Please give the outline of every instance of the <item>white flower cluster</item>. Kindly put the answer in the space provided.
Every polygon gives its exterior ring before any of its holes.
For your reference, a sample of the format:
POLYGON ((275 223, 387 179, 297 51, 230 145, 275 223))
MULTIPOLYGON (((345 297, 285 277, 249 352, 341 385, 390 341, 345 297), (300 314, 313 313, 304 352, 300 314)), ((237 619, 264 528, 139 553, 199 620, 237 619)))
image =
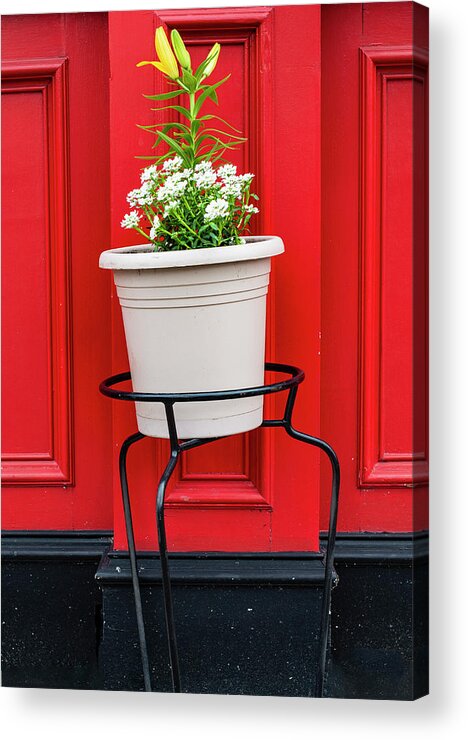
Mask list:
POLYGON ((139 189, 135 189, 129 192, 127 196, 127 201, 131 207, 150 205, 153 201, 154 198, 152 190, 152 185, 150 181, 145 181, 139 189))
POLYGON ((205 213, 204 218, 205 221, 213 221, 219 218, 223 218, 227 216, 229 212, 229 204, 224 198, 218 198, 209 202, 205 209, 205 213))
POLYGON ((251 216, 258 212, 258 208, 250 204, 250 184, 254 176, 250 173, 238 175, 236 166, 229 163, 215 169, 211 161, 204 160, 187 169, 181 157, 176 156, 165 161, 161 168, 156 165, 151 165, 142 170, 140 177, 141 185, 128 193, 127 201, 132 209, 121 221, 121 226, 126 229, 136 229, 143 233, 149 232, 148 239, 164 248, 163 242, 170 244, 165 248, 195 248, 183 245, 193 243, 193 235, 202 234, 201 241, 213 246, 225 243, 233 243, 227 240, 235 238, 235 243, 245 243, 244 239, 238 235, 241 230, 246 228, 251 216), (217 228, 211 230, 203 229, 203 223, 216 222, 217 228))
POLYGON ((142 183, 146 182, 152 179, 156 179, 158 175, 158 170, 156 165, 151 165, 143 170, 140 177, 142 183))
POLYGON ((131 211, 130 213, 125 215, 121 222, 121 228, 129 229, 137 227, 141 218, 137 211, 131 211))
POLYGON ((246 186, 250 184, 254 176, 252 173, 248 173, 238 176, 236 175, 237 167, 231 164, 226 164, 218 169, 217 173, 223 184, 221 187, 220 191, 223 195, 232 196, 237 199, 241 198, 243 192, 246 186))
POLYGON ((159 228, 161 224, 161 222, 158 216, 154 216, 153 224, 150 231, 150 239, 154 241, 157 237, 157 233, 159 228))
POLYGON ((180 156, 175 156, 174 158, 166 160, 163 165, 163 170, 166 172, 171 172, 179 170, 183 163, 183 161, 180 156))
POLYGON ((214 185, 217 179, 217 175, 215 171, 211 168, 207 168, 207 169, 196 172, 196 168, 193 175, 193 180, 198 188, 201 190, 207 189, 214 185))
POLYGON ((236 176, 237 168, 236 166, 228 163, 228 164, 221 166, 218 170, 218 175, 221 180, 225 181, 232 177, 236 176))
POLYGON ((225 181, 221 187, 220 192, 224 195, 228 196, 232 196, 236 198, 240 198, 242 194, 242 183, 238 177, 235 176, 225 181))
POLYGON ((244 207, 244 211, 247 213, 251 214, 255 214, 259 212, 259 209, 252 205, 248 204, 244 207))
POLYGON ((167 178, 164 184, 158 188, 156 195, 157 200, 162 202, 176 199, 184 192, 188 184, 188 180, 180 173, 176 172, 167 178))
POLYGON ((202 161, 196 164, 194 168, 194 172, 198 173, 200 172, 204 172, 212 169, 212 162, 209 160, 202 160, 202 161))
POLYGON ((169 200, 165 205, 164 211, 163 214, 164 218, 165 218, 180 205, 178 200, 169 200))

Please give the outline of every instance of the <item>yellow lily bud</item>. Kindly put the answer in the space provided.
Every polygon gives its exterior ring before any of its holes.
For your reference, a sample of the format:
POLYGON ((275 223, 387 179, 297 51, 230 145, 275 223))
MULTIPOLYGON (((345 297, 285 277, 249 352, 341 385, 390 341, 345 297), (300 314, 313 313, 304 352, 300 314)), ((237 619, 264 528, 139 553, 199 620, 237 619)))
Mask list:
POLYGON ((177 79, 179 76, 179 71, 177 62, 168 40, 163 25, 157 28, 155 36, 155 46, 157 54, 159 58, 160 66, 156 62, 155 64, 162 72, 172 79, 177 79))
POLYGON ((185 70, 191 71, 191 60, 190 55, 179 33, 175 28, 171 32, 171 40, 174 51, 178 61, 185 70))
POLYGON ((203 75, 204 78, 208 77, 214 70, 216 66, 218 59, 221 47, 219 43, 215 43, 212 48, 207 57, 210 61, 205 68, 203 75))
POLYGON ((147 65, 151 65, 157 68, 164 73, 166 73, 166 67, 159 62, 157 62, 152 60, 150 61, 142 61, 136 64, 137 67, 141 67, 147 65))

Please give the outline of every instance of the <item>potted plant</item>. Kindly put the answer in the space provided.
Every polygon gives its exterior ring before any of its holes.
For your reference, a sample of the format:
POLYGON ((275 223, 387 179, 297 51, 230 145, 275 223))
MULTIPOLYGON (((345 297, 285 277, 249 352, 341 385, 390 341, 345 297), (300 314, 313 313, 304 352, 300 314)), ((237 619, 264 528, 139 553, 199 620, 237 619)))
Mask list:
MULTIPOLYGON (((141 61, 138 66, 152 64, 169 80, 171 91, 149 97, 180 116, 175 122, 143 127, 156 135, 154 147, 167 145, 166 151, 141 172, 141 185, 126 196, 131 209, 122 221, 122 228, 134 229, 146 243, 102 252, 99 267, 112 270, 122 311, 133 387, 134 391, 161 393, 209 391, 262 385, 264 377, 266 295, 268 289, 271 257, 285 251, 279 236, 246 236, 257 198, 251 191, 253 173, 237 174, 235 166, 224 159, 225 153, 246 139, 217 115, 202 115, 203 104, 209 99, 217 103, 217 90, 230 76, 210 85, 207 80, 215 69, 221 46, 216 42, 205 60, 193 72, 190 55, 178 31, 172 30, 170 44, 163 27, 157 28, 155 42, 158 61, 141 61), (188 107, 180 104, 188 99, 188 107)), ((263 397, 175 405, 175 415, 180 438, 221 436, 256 429, 263 420, 263 397)), ((160 403, 136 403, 138 429, 147 436, 169 437, 164 408, 160 403)))

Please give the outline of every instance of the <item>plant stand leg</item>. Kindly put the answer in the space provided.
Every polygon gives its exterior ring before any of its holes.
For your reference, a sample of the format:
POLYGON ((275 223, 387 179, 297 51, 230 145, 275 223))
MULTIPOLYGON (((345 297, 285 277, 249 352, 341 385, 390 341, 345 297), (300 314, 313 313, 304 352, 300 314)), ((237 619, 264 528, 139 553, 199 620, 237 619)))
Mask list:
POLYGON ((151 684, 149 663, 140 589, 132 519, 127 476, 126 463, 128 451, 131 445, 144 437, 144 435, 138 432, 128 437, 122 445, 119 457, 119 469, 127 538, 131 569, 133 591, 137 622, 143 672, 145 692, 152 692, 151 684))
POLYGON ((173 692, 180 693, 181 689, 180 675, 176 634, 174 619, 172 594, 167 549, 164 504, 166 486, 177 464, 180 452, 172 404, 166 404, 166 412, 171 444, 171 455, 159 482, 156 501, 156 518, 161 568, 166 628, 168 641, 169 655, 173 692))
POLYGON ((320 647, 319 663, 316 680, 315 697, 323 697, 325 675, 330 614, 331 594, 333 582, 334 550, 335 546, 340 478, 340 470, 337 455, 327 443, 320 439, 295 430, 290 423, 284 426, 289 435, 295 439, 317 447, 326 452, 332 467, 332 485, 327 546, 325 558, 325 566, 321 622, 319 643, 320 647))
POLYGON ((323 595, 319 641, 320 650, 319 657, 319 664, 316 677, 314 697, 322 697, 324 688, 330 615, 331 593, 333 585, 334 557, 337 523, 340 482, 340 469, 338 457, 332 447, 322 439, 306 434, 295 429, 292 424, 292 416, 297 395, 298 386, 294 386, 289 391, 284 413, 283 420, 264 420, 262 427, 283 427, 290 436, 297 440, 317 447, 326 453, 331 464, 332 470, 332 485, 329 516, 328 539, 325 557, 323 595))

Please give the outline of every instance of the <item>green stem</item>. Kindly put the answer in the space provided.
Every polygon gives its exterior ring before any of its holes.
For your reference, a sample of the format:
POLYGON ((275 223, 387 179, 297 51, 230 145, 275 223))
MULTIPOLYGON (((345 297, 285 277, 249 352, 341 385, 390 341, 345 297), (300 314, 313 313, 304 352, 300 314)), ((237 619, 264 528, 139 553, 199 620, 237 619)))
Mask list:
POLYGON ((184 193, 184 195, 182 195, 182 199, 190 213, 193 218, 195 219, 196 217, 195 213, 194 213, 190 204, 187 198, 184 193))
POLYGON ((151 241, 150 237, 138 226, 134 226, 133 228, 141 234, 146 239, 149 241, 151 241))
POLYGON ((195 111, 196 97, 195 92, 189 94, 189 98, 190 122, 190 139, 191 161, 191 165, 193 168, 195 161, 195 132, 193 124, 196 120, 195 111))
POLYGON ((199 238, 198 233, 193 230, 177 212, 178 211, 174 211, 173 213, 183 226, 186 228, 193 234, 198 238, 199 238))
POLYGON ((151 225, 152 227, 154 220, 154 215, 155 215, 151 207, 147 207, 143 206, 143 210, 147 218, 151 225))

